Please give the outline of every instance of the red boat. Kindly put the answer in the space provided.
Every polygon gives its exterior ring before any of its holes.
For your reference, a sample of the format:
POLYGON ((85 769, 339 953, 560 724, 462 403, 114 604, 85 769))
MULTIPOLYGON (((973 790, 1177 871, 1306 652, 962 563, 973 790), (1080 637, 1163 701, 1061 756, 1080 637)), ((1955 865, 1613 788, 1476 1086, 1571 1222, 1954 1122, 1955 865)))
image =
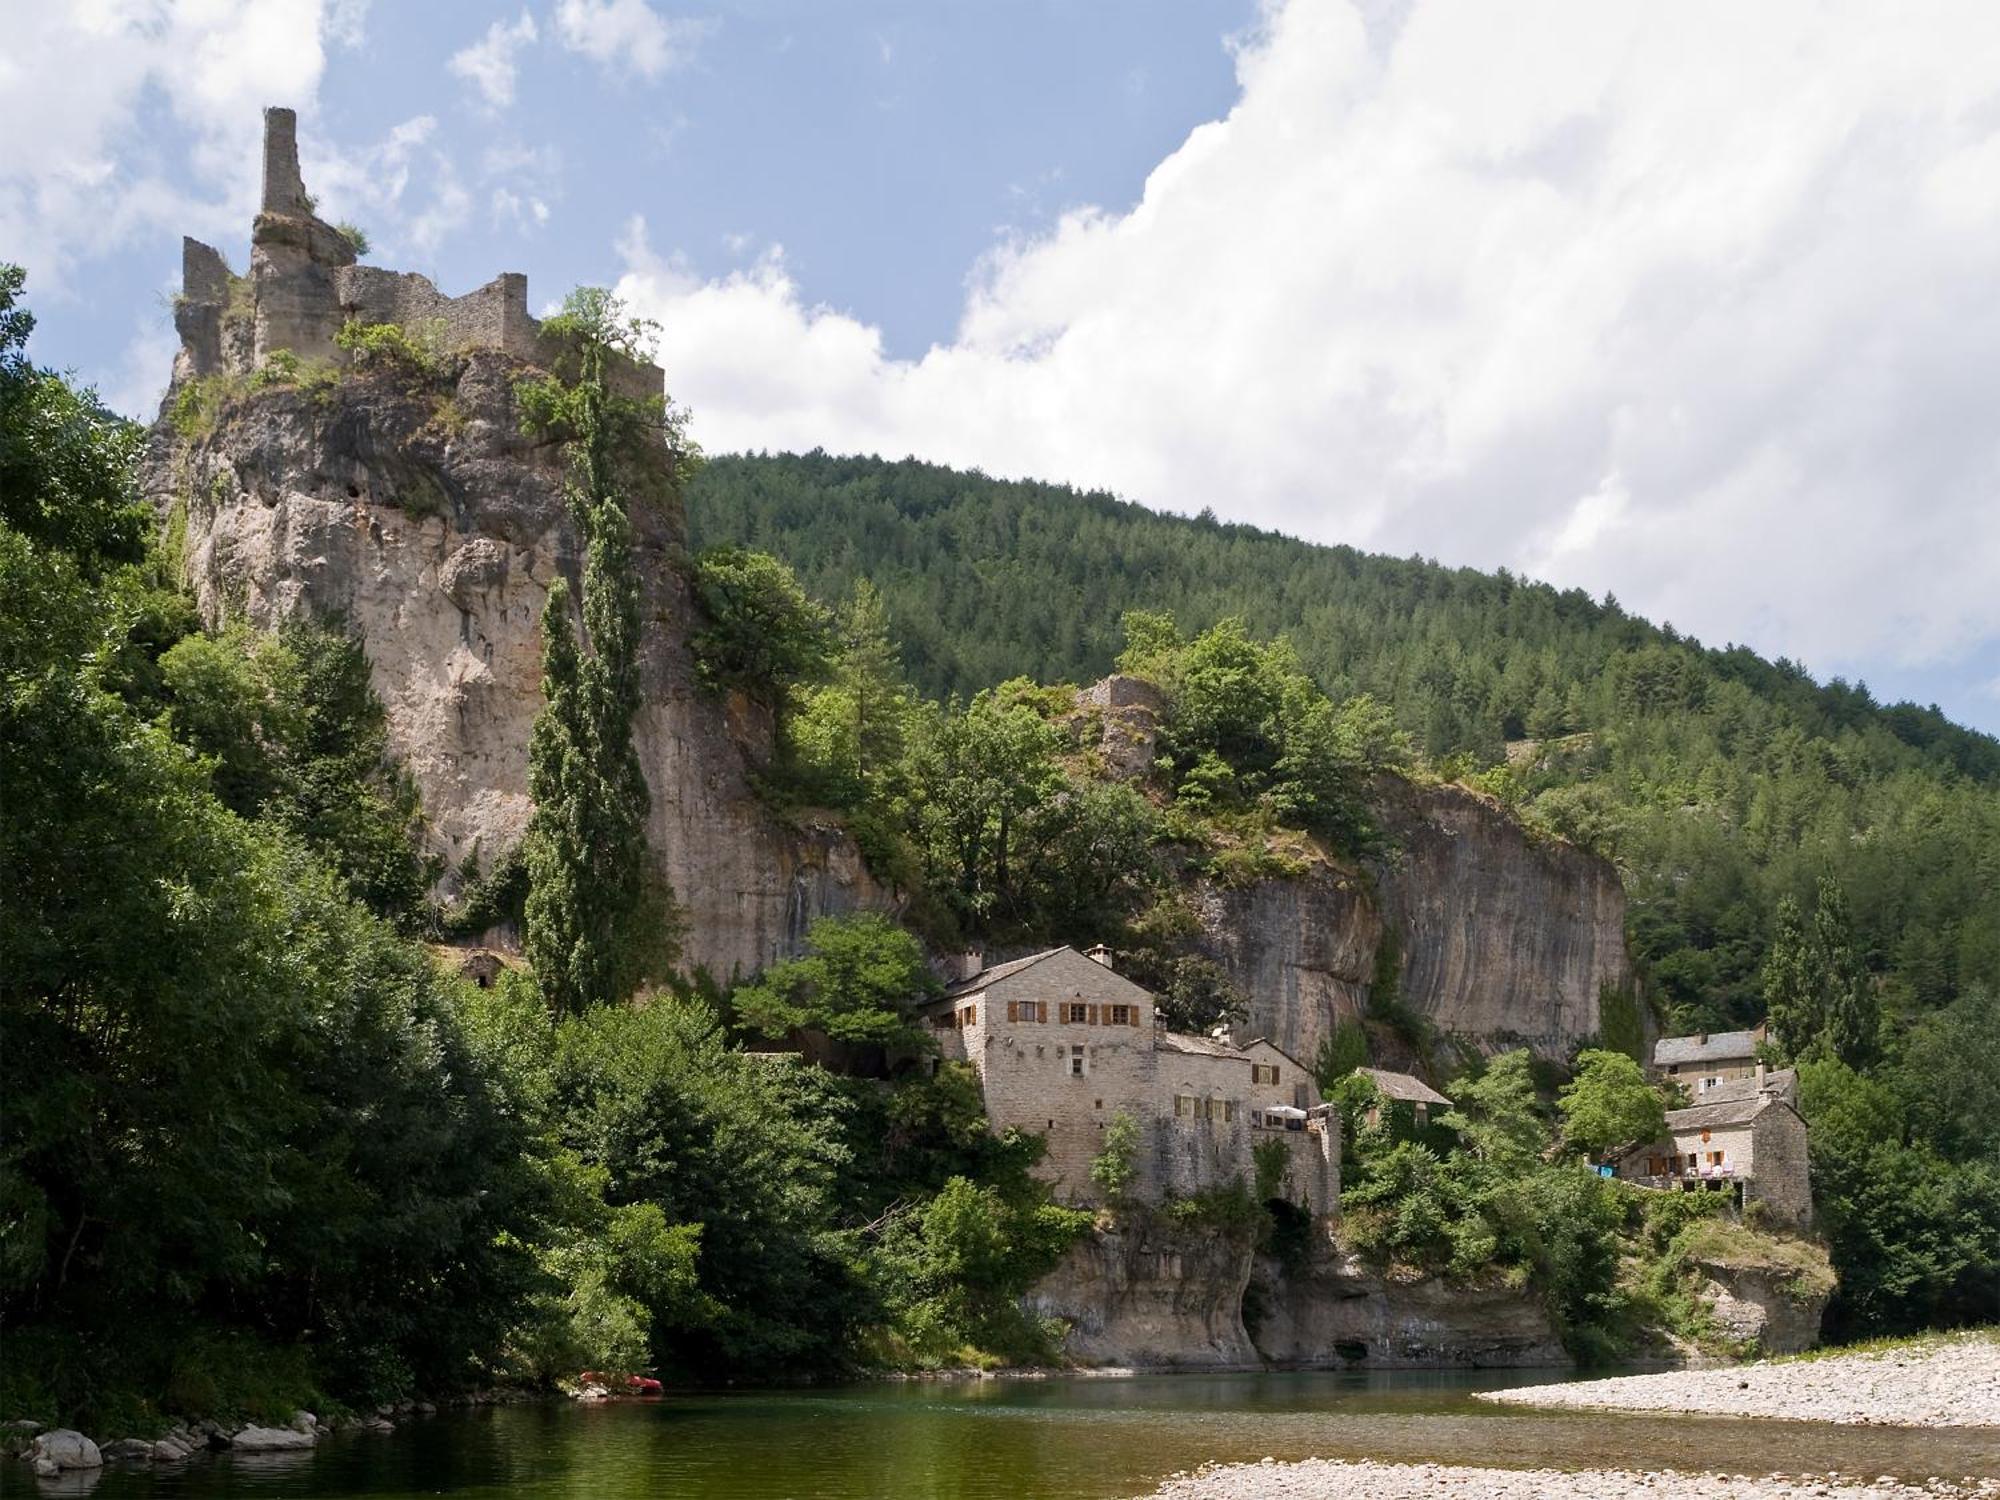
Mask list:
POLYGON ((583 1371, 578 1378, 580 1384, 597 1386, 609 1392, 633 1395, 657 1395, 662 1393, 662 1383, 656 1378, 635 1374, 612 1374, 594 1371, 583 1371))

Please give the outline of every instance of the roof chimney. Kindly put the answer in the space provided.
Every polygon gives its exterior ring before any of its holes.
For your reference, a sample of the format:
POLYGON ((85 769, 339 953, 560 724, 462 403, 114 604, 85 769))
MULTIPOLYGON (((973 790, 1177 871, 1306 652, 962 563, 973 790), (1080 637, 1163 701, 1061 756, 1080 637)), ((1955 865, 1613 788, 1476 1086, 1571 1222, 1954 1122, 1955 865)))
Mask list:
POLYGON ((971 945, 957 955, 954 961, 955 979, 962 981, 971 978, 982 970, 985 966, 983 949, 971 945))
POLYGON ((1766 1091, 1768 1072, 1767 1063, 1760 1057, 1755 1063, 1755 1081, 1756 1091, 1760 1094, 1766 1091))
POLYGON ((1086 956, 1093 961, 1107 968, 1115 970, 1112 951, 1107 945, 1100 943, 1087 950, 1086 956))

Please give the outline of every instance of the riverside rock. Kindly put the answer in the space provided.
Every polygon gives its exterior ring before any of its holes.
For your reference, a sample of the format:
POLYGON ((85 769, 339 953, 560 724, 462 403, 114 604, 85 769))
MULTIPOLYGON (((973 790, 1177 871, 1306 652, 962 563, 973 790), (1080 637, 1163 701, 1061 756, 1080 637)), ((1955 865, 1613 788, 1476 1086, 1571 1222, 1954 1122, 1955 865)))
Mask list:
POLYGON ((234 1451, 248 1453, 291 1451, 312 1448, 317 1440, 313 1431, 288 1427, 278 1428, 251 1425, 230 1434, 230 1446, 234 1451))
POLYGON ((104 1461, 99 1447, 92 1439, 77 1431, 69 1429, 55 1429, 37 1435, 29 1450, 28 1458, 38 1467, 49 1466, 56 1470, 83 1470, 101 1468, 104 1461))

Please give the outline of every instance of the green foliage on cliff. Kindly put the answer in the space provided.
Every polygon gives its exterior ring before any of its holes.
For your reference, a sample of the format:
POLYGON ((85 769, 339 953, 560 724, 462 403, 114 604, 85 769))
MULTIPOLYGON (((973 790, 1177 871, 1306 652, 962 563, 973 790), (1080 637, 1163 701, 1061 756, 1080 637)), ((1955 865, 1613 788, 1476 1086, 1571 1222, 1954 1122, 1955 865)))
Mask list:
POLYGON ((1854 947, 1891 1019, 1941 1005, 1976 982, 2000 985, 2000 742, 1953 725, 1934 709, 1877 703, 1859 684, 1815 684, 1796 663, 1765 661, 1742 647, 1710 649, 1604 602, 1513 578, 1308 544, 1246 526, 1167 516, 1059 486, 996 481, 927 464, 814 455, 719 458, 689 488, 690 527, 698 544, 758 547, 788 562, 814 598, 841 599, 864 577, 876 587, 911 681, 929 696, 970 695, 1016 676, 1085 682, 1109 671, 1124 645, 1118 619, 1125 610, 1170 611, 1185 632, 1239 616, 1251 638, 1287 637, 1300 668, 1337 703, 1367 693, 1434 764, 1472 774, 1531 821, 1613 853, 1627 880, 1632 945, 1673 1030, 1752 1025, 1763 1015, 1762 970, 1780 898, 1809 902, 1822 872, 1838 879, 1851 906, 1854 947))
POLYGON ((729 995, 735 1021, 753 1037, 799 1044, 813 1037, 845 1046, 926 1052, 932 1043, 914 1007, 938 991, 919 941, 884 917, 870 913, 847 918, 820 918, 807 931, 802 955, 776 963, 729 995))

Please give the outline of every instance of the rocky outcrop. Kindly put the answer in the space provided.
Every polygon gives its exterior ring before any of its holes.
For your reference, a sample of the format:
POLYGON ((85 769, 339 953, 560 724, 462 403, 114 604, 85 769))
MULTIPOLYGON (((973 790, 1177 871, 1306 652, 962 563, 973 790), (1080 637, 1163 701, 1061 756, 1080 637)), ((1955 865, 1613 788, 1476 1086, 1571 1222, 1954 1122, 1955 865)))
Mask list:
POLYGON ((1540 1301, 1531 1291, 1502 1285, 1470 1286, 1431 1277, 1408 1277, 1373 1271, 1354 1257, 1327 1246, 1306 1267, 1288 1268, 1267 1257, 1259 1260, 1251 1286, 1253 1342, 1261 1358, 1275 1365, 1306 1368, 1351 1365, 1375 1368, 1466 1368, 1567 1366, 1570 1362, 1540 1301))
MULTIPOLYGON (((1464 787, 1382 776, 1369 791, 1381 848, 1363 864, 1317 857, 1301 875, 1232 884, 1196 881, 1193 895, 1203 952, 1221 965, 1249 1003, 1236 1039, 1264 1036, 1307 1063, 1336 1024, 1365 1014, 1380 967, 1395 973, 1400 1005, 1438 1030, 1489 1050, 1525 1044, 1545 1056, 1561 1057, 1601 1030, 1600 995, 1633 989, 1634 976, 1625 944, 1623 886, 1610 862, 1562 840, 1534 835, 1495 800, 1464 787)), ((1119 780, 1144 781, 1151 773, 1165 699, 1145 680, 1114 674, 1080 693, 1079 708, 1097 766, 1119 780)))
MULTIPOLYGON (((158 505, 185 518, 185 570, 210 624, 240 617, 264 628, 301 615, 345 622, 365 646, 395 752, 422 794, 431 846, 455 873, 464 864, 483 868, 519 843, 532 811, 527 788, 529 730, 541 701, 539 615, 553 579, 578 574, 580 550, 561 497, 560 455, 522 434, 512 388, 528 368, 503 352, 468 352, 439 388, 355 371, 317 393, 285 385, 243 394, 210 434, 185 443, 163 428, 151 446, 144 484, 158 505)), ((634 730, 651 792, 650 844, 685 916, 684 961, 726 979, 792 951, 813 916, 887 902, 838 825, 783 826, 763 811, 747 778, 769 751, 770 724, 699 691, 687 642, 692 608, 680 559, 684 529, 677 499, 665 492, 635 509, 636 562, 644 582, 643 707, 634 730)))
POLYGON ((1081 1365, 1135 1369, 1551 1367, 1570 1364, 1540 1301, 1532 1292, 1503 1286, 1471 1287, 1427 1277, 1397 1277, 1372 1271, 1325 1239, 1304 1265, 1288 1266, 1258 1251, 1243 1237, 1205 1226, 1181 1227, 1152 1217, 1095 1232, 1078 1243, 1025 1300, 1032 1314, 1069 1323, 1062 1353, 1081 1365))
POLYGON ((1180 1229, 1150 1218, 1141 1222, 1096 1231, 1073 1246, 1061 1263, 1030 1292, 1025 1305, 1038 1317, 1062 1319, 1071 1325, 1062 1347, 1065 1356, 1083 1365, 1144 1369, 1255 1369, 1261 1363, 1242 1322, 1243 1295, 1251 1273, 1254 1251, 1245 1239, 1206 1229, 1180 1229))
POLYGON ((1250 1003, 1241 1036, 1264 1036, 1308 1063, 1336 1024, 1366 1014, 1384 942, 1391 941, 1401 1005, 1443 1032, 1488 1050, 1521 1045, 1558 1058, 1601 1031, 1600 995, 1635 983, 1624 939, 1624 895, 1612 864, 1564 841, 1534 837, 1496 802, 1466 788, 1383 777, 1370 797, 1384 847, 1364 867, 1317 861, 1302 875, 1233 887, 1205 886, 1196 895, 1204 949, 1224 967, 1250 1003))
POLYGON ((1609 861, 1560 839, 1534 835, 1493 799, 1458 785, 1418 785, 1399 778, 1382 778, 1371 801, 1388 848, 1373 867, 1384 923, 1398 936, 1402 1000, 1442 1031, 1559 1056, 1601 1029, 1600 996, 1606 990, 1628 990, 1635 984, 1624 936, 1625 898, 1616 869, 1609 861))
POLYGON ((1831 1294, 1829 1287, 1798 1276, 1792 1268, 1783 1266, 1753 1266, 1695 1261, 1694 1268, 1701 1278, 1698 1290, 1718 1336, 1741 1349, 1753 1348, 1763 1356, 1795 1354, 1818 1346, 1823 1313, 1831 1294))

